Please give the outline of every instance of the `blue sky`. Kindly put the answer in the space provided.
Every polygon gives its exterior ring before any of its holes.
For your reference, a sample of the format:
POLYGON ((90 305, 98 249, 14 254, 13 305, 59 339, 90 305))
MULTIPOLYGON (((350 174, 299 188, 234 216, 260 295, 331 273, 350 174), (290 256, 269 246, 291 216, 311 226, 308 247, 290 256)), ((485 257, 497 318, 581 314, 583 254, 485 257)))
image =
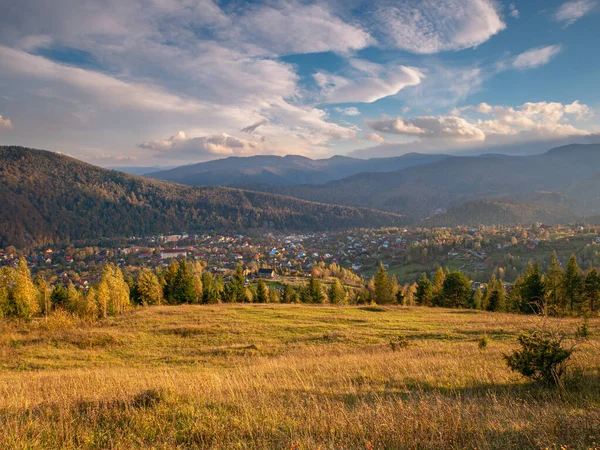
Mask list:
POLYGON ((409 152, 469 154, 490 152, 535 153, 569 142, 600 142, 600 88, 600 59, 596 56, 600 33, 600 0, 378 0, 283 1, 141 0, 56 0, 52 2, 3 0, 0 21, 0 144, 17 144, 58 151, 104 166, 184 164, 236 155, 275 154, 301 154, 317 158, 343 154, 364 158, 400 155, 409 152))

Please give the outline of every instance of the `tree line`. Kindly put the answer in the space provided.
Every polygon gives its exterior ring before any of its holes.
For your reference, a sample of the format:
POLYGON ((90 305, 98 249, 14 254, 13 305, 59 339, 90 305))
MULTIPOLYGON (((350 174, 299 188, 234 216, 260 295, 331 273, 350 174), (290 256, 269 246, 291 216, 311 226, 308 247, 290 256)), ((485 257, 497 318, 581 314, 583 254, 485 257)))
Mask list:
POLYGON ((45 315, 57 309, 65 310, 84 319, 94 320, 120 314, 138 306, 159 305, 235 303, 295 303, 344 305, 348 304, 413 305, 463 308, 531 314, 544 314, 557 315, 590 313, 596 311, 600 297, 600 274, 595 268, 583 273, 573 254, 563 270, 554 254, 547 270, 542 272, 538 263, 530 263, 525 273, 507 288, 501 279, 493 275, 486 285, 473 284, 463 272, 439 268, 431 277, 425 274, 413 285, 403 285, 381 265, 372 279, 350 287, 342 282, 350 277, 347 272, 336 267, 329 269, 323 267, 313 272, 307 282, 294 285, 282 283, 270 286, 261 279, 254 283, 248 283, 241 263, 227 279, 211 273, 198 261, 173 261, 167 268, 143 269, 134 277, 125 277, 121 269, 113 264, 106 264, 97 283, 85 291, 76 288, 72 283, 52 285, 40 274, 33 278, 25 260, 21 259, 16 267, 3 267, 0 271, 0 317, 32 318, 37 315, 45 315), (325 283, 324 268, 331 277, 325 283))
POLYGON ((563 270, 554 252, 546 271, 541 271, 539 263, 529 263, 524 274, 517 277, 516 281, 506 287, 502 280, 493 275, 486 286, 471 288, 471 281, 461 272, 445 272, 439 267, 431 281, 427 274, 423 274, 416 284, 415 303, 420 305, 454 307, 458 307, 529 314, 546 314, 555 316, 593 313, 597 309, 600 296, 600 274, 595 267, 585 272, 579 268, 576 257, 572 255, 563 270))

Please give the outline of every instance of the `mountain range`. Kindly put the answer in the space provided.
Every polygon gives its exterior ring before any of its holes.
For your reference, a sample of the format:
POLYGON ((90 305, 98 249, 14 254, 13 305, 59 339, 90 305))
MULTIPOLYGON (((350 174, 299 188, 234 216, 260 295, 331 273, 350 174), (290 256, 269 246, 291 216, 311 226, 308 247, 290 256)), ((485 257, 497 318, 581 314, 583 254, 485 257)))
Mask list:
POLYGON ((574 144, 553 149, 542 154, 530 156, 511 156, 495 154, 476 156, 453 156, 409 154, 401 157, 365 160, 337 157, 326 160, 312 160, 301 157, 272 157, 230 158, 154 173, 149 176, 186 184, 223 184, 256 191, 277 193, 310 201, 358 207, 367 207, 403 215, 415 223, 455 224, 460 223, 465 225, 528 223, 533 221, 554 222, 585 220, 600 213, 600 144, 574 144), (301 182, 309 178, 313 182, 301 182), (345 177, 341 175, 356 172, 345 177))
POLYGON ((3 208, 0 217, 0 245, 44 245, 51 242, 135 235, 150 235, 183 231, 229 231, 255 229, 316 231, 366 226, 393 226, 406 223, 401 215, 367 209, 315 203, 279 195, 221 187, 192 187, 148 179, 94 166, 57 153, 20 147, 0 147, 0 196, 3 208))
POLYGON ((445 159, 447 155, 409 153, 400 157, 386 158, 375 158, 366 160, 337 155, 327 159, 318 159, 314 160, 303 156, 293 155, 282 156, 264 155, 245 157, 232 157, 173 168, 169 170, 148 172, 147 177, 189 185, 222 186, 238 186, 260 184, 266 184, 274 186, 286 186, 308 184, 321 184, 340 179, 363 172, 384 172, 397 170, 438 161, 445 159))
POLYGON ((57 153, 19 147, 0 147, 0 193, 3 203, 3 213, 0 217, 0 245, 44 245, 51 242, 134 235, 149 235, 182 231, 228 231, 253 229, 303 231, 314 231, 361 227, 421 225, 430 227, 463 225, 533 223, 600 222, 600 144, 563 146, 535 156, 486 155, 467 157, 410 154, 396 158, 364 160, 342 157, 317 160, 296 156, 260 156, 245 158, 231 158, 162 171, 142 177, 97 167, 57 153), (200 182, 232 186, 195 186, 200 182), (156 176, 170 178, 171 182, 148 178, 156 176))

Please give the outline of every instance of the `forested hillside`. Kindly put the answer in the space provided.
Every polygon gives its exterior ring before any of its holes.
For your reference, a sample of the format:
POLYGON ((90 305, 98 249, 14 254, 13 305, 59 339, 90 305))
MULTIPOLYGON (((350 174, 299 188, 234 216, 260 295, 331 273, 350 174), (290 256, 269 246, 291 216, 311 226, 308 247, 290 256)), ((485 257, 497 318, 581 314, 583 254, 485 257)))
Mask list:
POLYGON ((397 225, 405 222, 401 216, 371 210, 319 204, 281 196, 227 188, 182 186, 142 178, 96 167, 56 153, 19 147, 0 147, 0 197, 2 201, 2 214, 0 218, 0 245, 44 244, 56 240, 62 241, 106 236, 145 235, 180 231, 241 229, 258 228, 301 230, 322 230, 348 227, 397 225))

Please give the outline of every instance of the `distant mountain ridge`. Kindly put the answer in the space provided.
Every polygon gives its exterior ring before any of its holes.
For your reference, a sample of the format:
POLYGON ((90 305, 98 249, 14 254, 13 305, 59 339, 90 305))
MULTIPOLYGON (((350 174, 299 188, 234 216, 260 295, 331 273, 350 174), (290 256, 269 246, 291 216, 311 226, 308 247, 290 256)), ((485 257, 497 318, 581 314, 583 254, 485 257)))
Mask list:
POLYGON ((367 209, 319 204, 283 196, 221 187, 191 187, 152 180, 94 166, 57 153, 20 147, 0 147, 0 193, 3 209, 0 219, 0 245, 44 245, 51 242, 135 235, 148 235, 181 231, 220 230, 248 230, 254 228, 278 230, 306 230, 315 231, 365 226, 396 226, 407 222, 401 216, 367 209))
POLYGON ((242 186, 246 184, 266 184, 276 186, 283 186, 307 184, 322 184, 330 181, 344 178, 361 172, 384 172, 397 170, 422 164, 426 164, 446 159, 447 155, 433 155, 410 153, 399 157, 389 158, 377 158, 366 160, 337 155, 327 159, 312 159, 297 155, 278 156, 272 155, 260 155, 248 157, 232 157, 178 167, 170 170, 154 172, 145 175, 150 178, 190 185, 221 186, 242 186))
MULTIPOLYGON (((431 163, 418 165, 391 172, 373 173, 362 173, 321 185, 280 186, 276 187, 265 184, 243 185, 248 189, 279 193, 312 201, 353 206, 367 206, 377 209, 406 215, 416 223, 433 215, 436 210, 456 208, 475 200, 501 200, 504 204, 527 205, 536 206, 537 200, 530 198, 528 202, 516 197, 542 192, 555 193, 566 196, 571 204, 568 210, 563 207, 553 207, 554 214, 550 212, 548 204, 543 209, 533 208, 540 213, 536 216, 526 215, 532 219, 547 219, 553 217, 557 220, 576 220, 600 213, 600 144, 575 144, 553 149, 545 153, 531 156, 497 156, 493 155, 460 157, 452 156, 431 163)), ((472 216, 482 218, 483 214, 476 214, 471 203, 472 216)), ((491 212, 489 203, 484 207, 491 212)), ((494 213, 495 218, 502 215, 494 213)))

